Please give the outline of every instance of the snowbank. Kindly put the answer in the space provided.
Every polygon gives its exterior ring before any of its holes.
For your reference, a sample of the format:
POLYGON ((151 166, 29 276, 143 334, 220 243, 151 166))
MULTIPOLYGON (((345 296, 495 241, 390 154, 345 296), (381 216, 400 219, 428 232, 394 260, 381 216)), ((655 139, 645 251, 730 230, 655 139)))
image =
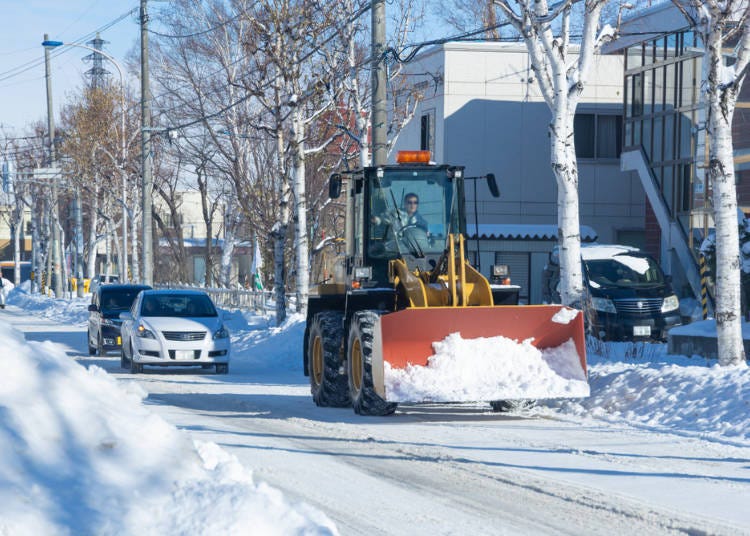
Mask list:
MULTIPOLYGON (((251 473, 216 444, 191 442, 190 437, 151 412, 141 403, 146 394, 130 383, 128 391, 98 366, 82 367, 68 357, 59 344, 26 342, 21 334, 0 321, 3 379, 0 383, 0 477, 0 534, 188 534, 338 534, 334 524, 323 514, 304 504, 290 504, 279 491, 253 481, 251 473)), ((70 319, 78 318, 75 301, 63 308, 58 300, 47 300, 50 306, 45 312, 64 310, 70 319)), ((12 303, 23 303, 35 309, 40 302, 15 296, 12 303)))
POLYGON ((718 366, 716 361, 695 356, 691 357, 666 354, 666 344, 596 342, 588 346, 590 397, 578 400, 550 402, 546 406, 556 412, 587 419, 591 418, 667 431, 684 435, 693 435, 744 444, 750 442, 750 368, 745 366, 728 368, 718 366))

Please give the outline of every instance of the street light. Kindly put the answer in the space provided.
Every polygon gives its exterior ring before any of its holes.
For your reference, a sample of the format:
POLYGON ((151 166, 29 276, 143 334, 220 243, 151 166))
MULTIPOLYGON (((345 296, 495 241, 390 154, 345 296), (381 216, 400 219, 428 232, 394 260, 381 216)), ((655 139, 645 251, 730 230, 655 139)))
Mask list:
MULTIPOLYGON (((123 71, 119 63, 115 58, 99 49, 86 45, 78 43, 67 43, 60 41, 48 40, 45 34, 45 39, 42 43, 46 51, 58 47, 76 47, 85 49, 100 55, 111 62, 117 70, 120 78, 121 104, 121 156, 120 167, 122 178, 123 207, 126 207, 127 199, 127 174, 125 169, 125 165, 127 157, 126 130, 126 104, 125 89, 123 71)), ((128 281, 127 270, 128 263, 127 246, 127 210, 123 209, 122 215, 123 219, 122 227, 123 243, 122 251, 123 255, 122 264, 124 273, 120 275, 122 281, 128 281)))

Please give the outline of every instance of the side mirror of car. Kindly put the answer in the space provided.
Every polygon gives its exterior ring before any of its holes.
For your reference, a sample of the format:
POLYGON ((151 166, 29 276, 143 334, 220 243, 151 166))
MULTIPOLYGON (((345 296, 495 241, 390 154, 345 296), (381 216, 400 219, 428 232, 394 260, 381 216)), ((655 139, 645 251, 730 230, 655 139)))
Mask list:
POLYGON ((341 194, 342 184, 342 178, 340 174, 335 173, 330 176, 329 183, 329 196, 331 199, 335 199, 339 198, 341 194))
POLYGON ((90 304, 88 307, 88 311, 91 312, 97 312, 98 310, 97 306, 94 304, 90 304))
POLYGON ((120 320, 132 320, 132 315, 129 311, 125 311, 120 313, 119 312, 119 316, 120 320))

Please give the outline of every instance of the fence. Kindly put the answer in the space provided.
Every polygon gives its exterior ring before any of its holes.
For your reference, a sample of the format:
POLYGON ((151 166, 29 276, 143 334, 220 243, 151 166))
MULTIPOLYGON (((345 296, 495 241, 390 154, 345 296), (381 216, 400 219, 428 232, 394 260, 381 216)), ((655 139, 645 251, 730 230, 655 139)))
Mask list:
MULTIPOLYGON (((154 288, 169 289, 185 289, 205 291, 211 298, 216 305, 223 308, 228 308, 251 309, 257 312, 266 312, 275 310, 275 299, 272 290, 260 290, 209 288, 197 287, 186 285, 171 284, 167 285, 154 285, 154 288)), ((289 304, 291 309, 295 309, 296 298, 294 294, 287 294, 287 304, 289 304)))

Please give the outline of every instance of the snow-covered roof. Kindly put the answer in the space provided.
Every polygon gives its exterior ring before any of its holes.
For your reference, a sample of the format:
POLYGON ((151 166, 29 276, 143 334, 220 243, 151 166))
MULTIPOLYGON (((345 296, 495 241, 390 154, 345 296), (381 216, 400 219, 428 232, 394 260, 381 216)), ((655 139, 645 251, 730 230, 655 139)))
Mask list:
MULTIPOLYGON (((479 239, 505 239, 528 240, 556 240, 558 236, 558 230, 557 225, 551 224, 483 224, 479 223, 479 239)), ((581 239, 584 241, 592 241, 596 240, 598 235, 594 229, 588 226, 580 226, 581 239)), ((471 238, 477 238, 477 230, 475 225, 471 224, 467 224, 467 235, 471 238)))
POLYGON ((600 260, 612 258, 613 256, 624 253, 635 252, 639 252, 638 248, 623 245, 603 244, 593 244, 589 245, 582 245, 581 250, 581 256, 583 260, 600 260))

